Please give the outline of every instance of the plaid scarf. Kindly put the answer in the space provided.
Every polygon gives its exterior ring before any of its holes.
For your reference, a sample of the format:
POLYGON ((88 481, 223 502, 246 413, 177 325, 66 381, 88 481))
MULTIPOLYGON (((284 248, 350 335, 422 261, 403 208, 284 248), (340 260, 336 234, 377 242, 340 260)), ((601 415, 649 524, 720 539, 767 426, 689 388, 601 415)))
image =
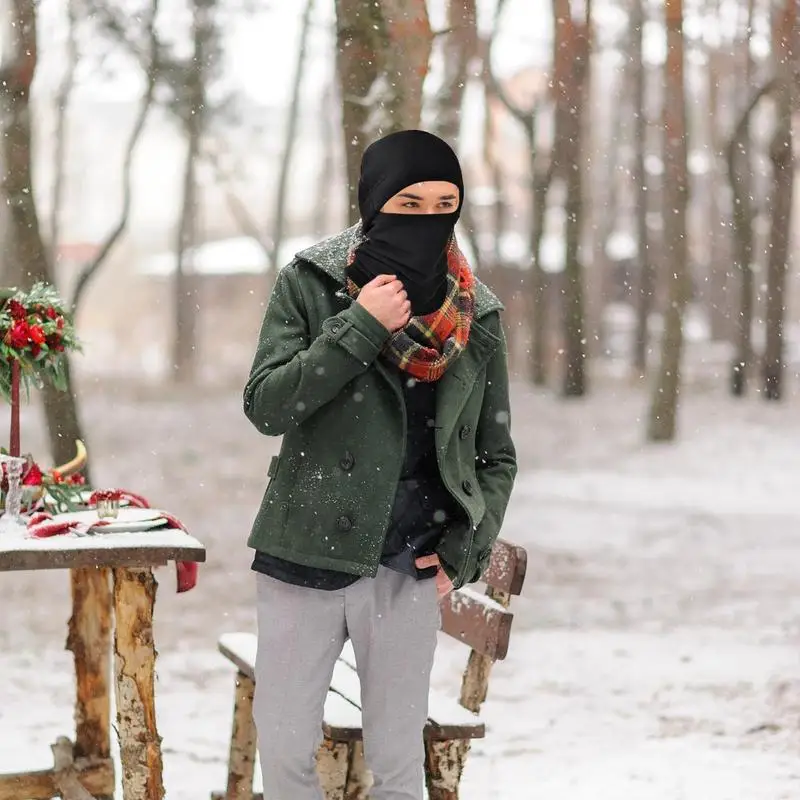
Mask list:
MULTIPOLYGON (((467 345, 475 306, 474 278, 466 259, 459 249, 453 236, 446 251, 448 269, 447 290, 444 302, 438 310, 426 315, 411 318, 405 327, 392 334, 382 351, 382 355, 391 363, 421 382, 434 382, 440 379, 447 369, 459 356, 467 345)), ((361 289, 348 276, 347 281, 347 292, 355 300, 361 289)), ((355 248, 348 255, 348 266, 355 260, 355 248)))

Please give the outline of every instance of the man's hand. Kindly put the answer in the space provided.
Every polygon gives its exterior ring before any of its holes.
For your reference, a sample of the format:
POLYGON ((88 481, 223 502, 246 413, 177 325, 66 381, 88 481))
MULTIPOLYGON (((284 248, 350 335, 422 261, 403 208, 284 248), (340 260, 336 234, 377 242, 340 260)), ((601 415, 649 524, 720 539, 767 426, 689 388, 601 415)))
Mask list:
POLYGON ((363 286, 356 301, 388 330, 393 333, 402 328, 408 323, 411 315, 411 306, 401 282, 394 275, 379 275, 363 286))
POLYGON ((423 569, 433 567, 437 568, 435 577, 437 592, 440 600, 452 591, 454 587, 451 581, 442 567, 438 555, 434 554, 418 557, 415 562, 418 569, 423 569))

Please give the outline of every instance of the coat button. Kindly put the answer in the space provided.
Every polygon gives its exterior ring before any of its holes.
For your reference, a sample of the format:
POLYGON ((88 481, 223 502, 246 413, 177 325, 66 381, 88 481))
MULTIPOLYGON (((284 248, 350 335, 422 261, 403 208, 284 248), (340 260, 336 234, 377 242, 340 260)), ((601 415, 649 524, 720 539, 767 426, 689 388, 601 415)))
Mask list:
POLYGON ((353 454, 347 450, 339 462, 339 465, 342 470, 346 472, 350 472, 353 468, 355 464, 355 460, 353 454))
POLYGON ((462 482, 462 488, 464 492, 467 496, 471 496, 473 493, 473 485, 471 481, 467 479, 462 482))
POLYGON ((334 319, 330 324, 330 329, 331 333, 335 334, 341 330, 343 326, 343 322, 339 319, 334 319))
POLYGON ((337 526, 339 530, 343 532, 347 532, 351 530, 353 526, 352 520, 347 516, 343 515, 338 518, 337 522, 337 526))
POLYGON ((461 427, 459 432, 459 436, 461 440, 466 440, 469 436, 471 434, 472 430, 471 426, 467 424, 461 427))

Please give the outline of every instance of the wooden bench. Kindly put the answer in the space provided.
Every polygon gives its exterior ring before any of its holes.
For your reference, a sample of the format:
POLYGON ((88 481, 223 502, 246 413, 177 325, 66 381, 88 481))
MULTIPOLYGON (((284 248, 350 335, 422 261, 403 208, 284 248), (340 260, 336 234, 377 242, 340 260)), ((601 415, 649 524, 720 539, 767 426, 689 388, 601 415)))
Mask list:
MULTIPOLYGON (((486 697, 492 664, 507 655, 513 614, 508 610, 511 597, 521 593, 526 571, 527 554, 521 547, 499 540, 494 546, 489 566, 482 577, 487 589, 484 594, 467 587, 452 592, 442 603, 442 631, 470 647, 459 699, 432 690, 429 699, 429 720, 424 732, 426 755, 426 782, 430 800, 457 800, 461 776, 471 740, 484 737, 486 732, 478 711, 486 697)), ((324 708, 323 741, 318 754, 318 770, 327 800, 366 800, 370 779, 363 755, 360 689, 352 648, 348 642, 336 665, 324 708)), ((254 669, 257 644, 256 635, 249 633, 229 633, 219 639, 219 651, 237 667, 234 712, 226 792, 212 794, 213 800, 263 800, 263 796, 252 794, 256 752, 256 733, 252 715, 253 696, 255 685, 254 669)))

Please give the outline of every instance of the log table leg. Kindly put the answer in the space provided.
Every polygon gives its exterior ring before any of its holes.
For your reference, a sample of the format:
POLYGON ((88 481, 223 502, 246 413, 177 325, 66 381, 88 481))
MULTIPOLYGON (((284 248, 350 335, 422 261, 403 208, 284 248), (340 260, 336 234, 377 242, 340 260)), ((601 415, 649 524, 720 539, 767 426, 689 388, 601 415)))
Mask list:
MULTIPOLYGON (((66 648, 73 653, 77 686, 75 716, 76 729, 75 758, 110 759, 110 693, 111 619, 112 597, 109 570, 101 568, 83 568, 71 571, 72 608, 66 648)), ((113 784, 108 794, 113 794, 113 784)))
POLYGON ((161 742, 156 725, 154 692, 155 654, 152 624, 157 583, 150 568, 123 569, 114 569, 114 603, 116 622, 115 647, 116 691, 120 744, 123 796, 125 800, 162 800, 164 793, 162 778, 162 765, 161 742))

